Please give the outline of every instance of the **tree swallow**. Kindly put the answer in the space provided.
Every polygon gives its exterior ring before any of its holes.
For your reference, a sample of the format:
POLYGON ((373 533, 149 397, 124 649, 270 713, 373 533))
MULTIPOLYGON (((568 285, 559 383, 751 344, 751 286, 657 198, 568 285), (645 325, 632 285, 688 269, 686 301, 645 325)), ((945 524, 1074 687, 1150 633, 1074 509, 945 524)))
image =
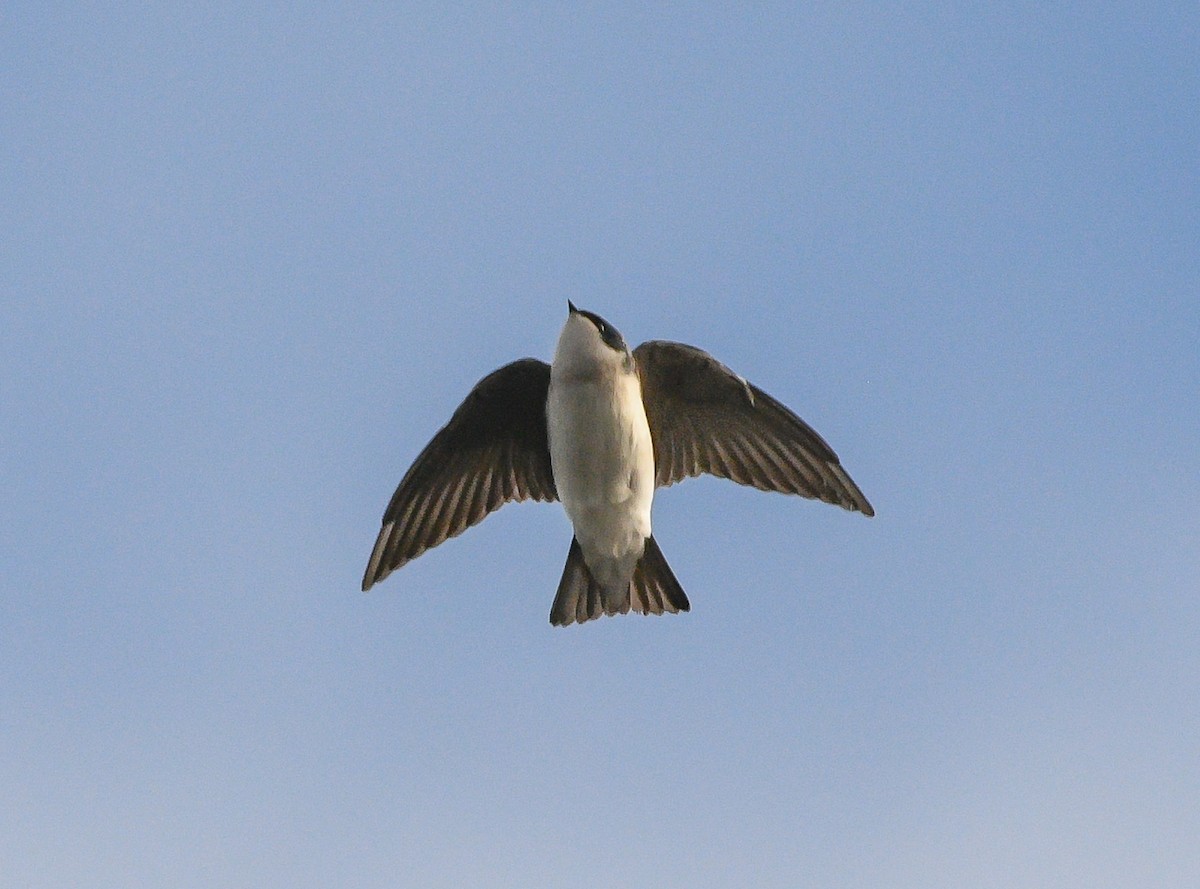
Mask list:
POLYGON ((602 317, 568 303, 569 311, 551 365, 531 357, 512 362, 483 378, 417 458, 392 496, 361 585, 364 591, 422 553, 473 526, 509 500, 561 501, 575 531, 549 619, 556 626, 633 611, 650 615, 690 610, 689 602, 652 535, 651 508, 655 489, 704 472, 766 491, 796 494, 873 516, 874 510, 827 443, 791 410, 696 347, 665 341, 648 341, 631 351, 618 331, 602 317))

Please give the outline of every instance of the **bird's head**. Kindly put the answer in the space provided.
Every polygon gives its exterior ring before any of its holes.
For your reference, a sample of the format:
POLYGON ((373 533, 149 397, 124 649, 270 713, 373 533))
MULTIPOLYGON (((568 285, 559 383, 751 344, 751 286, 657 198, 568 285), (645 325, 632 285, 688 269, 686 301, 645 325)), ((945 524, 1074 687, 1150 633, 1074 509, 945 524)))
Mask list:
POLYGON ((630 369, 632 360, 629 349, 619 331, 601 317, 590 311, 579 309, 568 300, 569 313, 559 337, 553 365, 554 371, 572 376, 593 376, 608 368, 630 369))

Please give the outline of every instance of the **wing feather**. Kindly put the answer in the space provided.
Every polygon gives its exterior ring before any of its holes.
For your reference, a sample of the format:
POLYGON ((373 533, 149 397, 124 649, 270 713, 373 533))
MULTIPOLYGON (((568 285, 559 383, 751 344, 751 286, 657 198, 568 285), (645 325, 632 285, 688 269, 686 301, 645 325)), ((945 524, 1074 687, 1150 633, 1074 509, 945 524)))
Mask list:
POLYGON ((667 486, 690 476, 708 473, 760 489, 796 494, 873 516, 873 507, 843 468, 835 452, 807 423, 770 395, 740 377, 702 350, 678 343, 653 341, 641 345, 633 352, 641 380, 655 454, 657 486, 667 486))
POLYGON ((416 459, 399 484, 383 517, 382 525, 361 585, 365 591, 405 563, 474 525, 507 502, 528 499, 547 501, 558 499, 550 462, 546 425, 546 407, 550 370, 547 363, 530 358, 508 364, 482 379, 416 459))

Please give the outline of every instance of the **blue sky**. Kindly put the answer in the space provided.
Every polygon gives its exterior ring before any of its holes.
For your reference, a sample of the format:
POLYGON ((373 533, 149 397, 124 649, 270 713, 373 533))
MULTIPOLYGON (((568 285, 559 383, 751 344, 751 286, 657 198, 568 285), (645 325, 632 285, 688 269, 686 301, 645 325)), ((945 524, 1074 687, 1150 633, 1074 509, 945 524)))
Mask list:
POLYGON ((0 560, 0 882, 14 886, 830 887, 1195 886, 1199 880, 1200 443, 1200 15, 1187 4, 757 6, 479 5, 458 12, 431 5, 14 4, 0 20, 0 118, 5 136, 0 264, 0 560), (408 464, 478 378, 513 357, 550 357, 568 298, 609 318, 632 343, 660 337, 698 344, 797 410, 827 438, 878 510, 875 520, 706 478, 659 492, 654 532, 694 605, 688 616, 614 619, 557 631, 546 620, 571 534, 558 506, 512 505, 361 595, 357 586, 389 495, 408 464))

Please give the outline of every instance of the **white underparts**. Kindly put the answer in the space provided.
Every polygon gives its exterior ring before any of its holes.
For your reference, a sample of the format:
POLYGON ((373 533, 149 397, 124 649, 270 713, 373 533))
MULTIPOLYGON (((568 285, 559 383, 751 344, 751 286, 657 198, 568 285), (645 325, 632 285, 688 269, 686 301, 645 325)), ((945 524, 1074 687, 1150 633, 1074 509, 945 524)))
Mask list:
MULTIPOLYGON (((622 355, 600 344, 610 355, 595 351, 585 339, 576 349, 569 321, 561 339, 552 370, 547 409, 550 452, 557 493, 572 523, 585 560, 595 580, 607 589, 622 589, 627 586, 644 548, 644 540, 651 534, 651 507, 654 490, 654 465, 652 444, 637 375, 626 370, 622 355)), ((581 328, 578 338, 582 340, 589 331, 581 328)))

